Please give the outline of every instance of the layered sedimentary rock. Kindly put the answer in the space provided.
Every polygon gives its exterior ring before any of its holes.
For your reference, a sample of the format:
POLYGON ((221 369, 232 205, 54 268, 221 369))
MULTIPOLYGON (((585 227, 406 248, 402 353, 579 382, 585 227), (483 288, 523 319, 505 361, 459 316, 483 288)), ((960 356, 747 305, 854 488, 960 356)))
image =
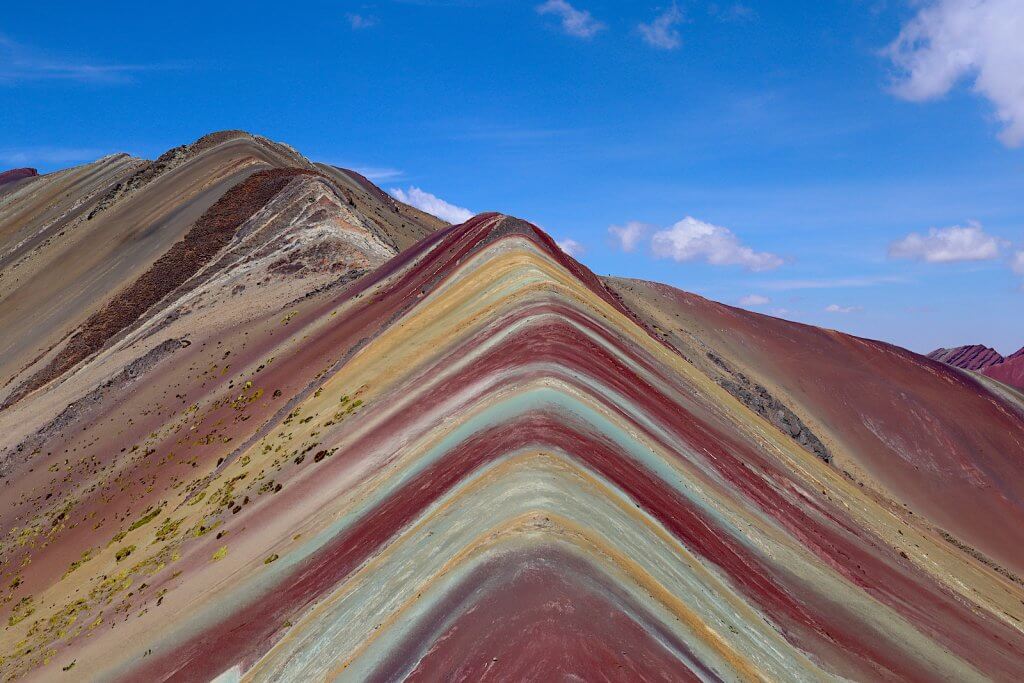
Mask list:
POLYGON ((0 172, 0 186, 36 177, 38 176, 38 171, 33 168, 16 168, 0 172))
MULTIPOLYGON (((27 371, 15 367, 0 415, 2 446, 3 675, 134 680, 396 680, 547 680, 567 678, 626 680, 1018 680, 1024 677, 1024 531, 1024 418, 1010 402, 961 372, 888 345, 745 313, 657 285, 595 277, 530 223, 492 213, 450 227, 392 202, 350 171, 303 163, 286 172, 262 161, 217 193, 161 250, 126 273, 89 314, 60 318, 65 337, 27 371), (139 302, 83 355, 34 383, 30 381, 90 329, 96 311, 127 311, 125 300, 139 302), (147 279, 195 230, 220 227, 179 277, 147 279), (253 206, 237 201, 263 188, 253 206)), ((118 211, 130 192, 100 213, 118 211)))
POLYGON ((989 366, 1001 363, 1005 360, 998 352, 991 348, 979 344, 959 347, 938 349, 928 354, 929 358, 957 367, 968 370, 980 371, 989 366))
POLYGON ((1005 358, 993 349, 979 345, 934 350, 928 357, 955 367, 980 373, 1017 389, 1024 390, 1024 347, 1005 358))

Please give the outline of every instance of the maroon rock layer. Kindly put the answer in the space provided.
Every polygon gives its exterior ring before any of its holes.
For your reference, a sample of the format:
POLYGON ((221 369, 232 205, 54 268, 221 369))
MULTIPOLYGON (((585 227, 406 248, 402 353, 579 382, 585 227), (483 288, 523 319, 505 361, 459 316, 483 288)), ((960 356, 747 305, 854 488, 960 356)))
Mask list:
POLYGON ((0 185, 2 185, 27 178, 35 177, 39 175, 37 170, 33 168, 17 168, 6 171, 0 173, 0 185))
POLYGON ((928 354, 929 358, 963 369, 978 371, 992 365, 1002 363, 1004 359, 998 352, 991 348, 980 345, 972 345, 952 348, 940 348, 928 354))
POLYGON ((1004 362, 984 368, 981 372, 985 375, 1013 387, 1024 391, 1024 349, 1021 350, 1004 360, 1004 362))

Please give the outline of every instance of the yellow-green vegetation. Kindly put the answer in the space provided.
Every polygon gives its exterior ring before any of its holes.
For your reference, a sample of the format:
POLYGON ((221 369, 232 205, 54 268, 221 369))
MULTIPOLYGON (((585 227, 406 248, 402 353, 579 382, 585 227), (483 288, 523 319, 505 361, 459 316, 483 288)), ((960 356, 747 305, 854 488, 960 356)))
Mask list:
POLYGON ((279 559, 279 555, 275 553, 266 558, 264 561, 264 564, 269 564, 279 559))
POLYGON ((228 547, 226 545, 220 547, 212 556, 212 561, 218 561, 222 559, 227 555, 228 551, 228 547))
POLYGON ((223 524, 222 520, 217 520, 211 524, 201 523, 190 528, 186 534, 187 537, 193 537, 198 538, 216 529, 223 524))
POLYGON ((136 549, 136 545, 130 545, 122 548, 118 550, 115 556, 117 562, 120 562, 129 556, 136 549))
POLYGON ((160 505, 148 511, 131 525, 128 530, 130 532, 147 524, 157 517, 160 513, 163 507, 163 502, 160 505))
POLYGON ((244 479, 248 474, 244 472, 232 478, 227 481, 210 495, 208 499, 208 503, 213 506, 219 506, 221 509, 233 506, 234 492, 234 488, 236 483, 244 479))
POLYGON ((166 518, 161 527, 157 530, 155 539, 152 543, 162 542, 176 535, 180 526, 185 518, 180 518, 176 520, 172 520, 171 518, 166 518))
POLYGON ((88 610, 88 604, 86 600, 82 599, 78 599, 51 615, 46 624, 46 629, 50 632, 58 639, 64 638, 67 634, 68 630, 77 620, 79 614, 88 610))
MULTIPOLYGON (((15 678, 48 661, 55 655, 55 649, 49 646, 56 641, 73 638, 86 631, 93 631, 104 623, 102 606, 111 604, 118 595, 130 590, 135 579, 153 575, 181 557, 176 547, 167 545, 151 556, 139 561, 129 568, 122 569, 115 574, 96 577, 87 597, 75 599, 60 607, 55 607, 49 616, 35 619, 25 637, 13 650, 3 653, 0 658, 7 666, 5 673, 15 678)), ((27 597, 15 606, 9 619, 9 625, 13 626, 32 615, 41 612, 43 605, 36 605, 31 597, 27 597)), ((127 610, 133 593, 128 592, 123 605, 117 608, 118 612, 127 610)), ((128 555, 122 554, 117 560, 121 560, 128 555)), ((91 556, 95 555, 95 551, 87 552, 91 556)), ((138 590, 145 588, 143 583, 138 590)))
POLYGON ((30 595, 22 598, 12 609, 8 622, 10 626, 14 626, 33 614, 35 610, 33 603, 33 599, 30 595))
POLYGON ((62 578, 65 578, 81 566, 92 558, 93 549, 89 549, 84 551, 80 559, 72 562, 62 578))

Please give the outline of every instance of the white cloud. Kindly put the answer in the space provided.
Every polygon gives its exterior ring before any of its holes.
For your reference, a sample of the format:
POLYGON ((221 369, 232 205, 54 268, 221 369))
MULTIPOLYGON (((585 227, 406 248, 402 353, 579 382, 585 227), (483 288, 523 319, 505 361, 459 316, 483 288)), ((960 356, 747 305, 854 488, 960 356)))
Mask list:
POLYGON ((135 74, 152 71, 180 69, 182 65, 170 64, 101 64, 64 60, 51 57, 12 40, 0 33, 0 84, 14 84, 27 81, 58 81, 97 84, 122 84, 132 82, 135 74))
POLYGON ((565 0, 548 0, 535 8, 540 15, 554 15, 560 19, 562 29, 569 35, 580 38, 589 39, 605 28, 604 24, 594 18, 589 11, 577 9, 565 0))
POLYGON ((701 260, 712 265, 739 265, 751 271, 763 271, 775 269, 783 264, 783 259, 775 254, 764 252, 757 252, 741 243, 738 237, 729 229, 704 222, 688 216, 671 227, 657 232, 652 236, 652 251, 657 258, 670 258, 678 262, 701 260))
POLYGON ((929 0, 902 29, 898 37, 884 51, 900 72, 894 86, 895 94, 910 101, 924 101, 944 96, 962 79, 973 79, 973 90, 994 104, 996 116, 1005 126, 999 137, 1007 146, 1016 147, 1024 143, 1024 15, 1024 3, 1019 0, 929 0))
POLYGON ((394 181, 402 178, 405 174, 403 170, 387 167, 355 167, 352 169, 372 182, 385 182, 394 181))
POLYGON ((772 300, 768 297, 756 294, 752 294, 742 297, 739 301, 739 305, 747 307, 755 307, 770 304, 772 300))
POLYGON ((757 286, 768 289, 782 291, 812 289, 831 289, 871 287, 886 284, 907 283, 907 278, 900 276, 868 276, 866 277, 853 277, 829 279, 783 280, 756 282, 757 286))
POLYGON ((836 304, 831 304, 825 307, 824 311, 829 313, 842 314, 848 314, 861 311, 863 307, 857 306, 843 306, 836 304))
POLYGON ((394 188, 389 191, 396 199, 451 223, 458 224, 467 221, 475 215, 468 209, 451 204, 428 192, 411 185, 406 192, 399 188, 394 188))
POLYGON ((679 48, 683 42, 676 26, 682 22, 684 18, 683 12, 674 4, 660 14, 650 23, 640 23, 637 28, 644 41, 650 45, 659 49, 672 50, 679 48))
POLYGON ((375 17, 352 13, 348 13, 346 17, 350 25, 353 30, 358 30, 370 28, 374 26, 378 23, 375 17))
POLYGON ((999 239, 984 232, 981 225, 974 221, 969 221, 967 226, 953 226, 945 228, 931 228, 926 235, 912 233, 890 245, 888 254, 892 258, 922 260, 931 263, 943 263, 987 260, 997 258, 1002 244, 999 239))
POLYGON ((609 226, 608 231, 612 238, 615 246, 625 252, 633 252, 648 232, 651 227, 646 224, 635 221, 632 221, 623 226, 609 226))
POLYGON ((746 21, 754 19, 756 14, 752 8, 746 5, 740 3, 736 3, 729 6, 722 6, 715 3, 708 6, 708 13, 721 21, 728 22, 735 22, 746 21))
POLYGON ((1014 272, 1019 275, 1024 275, 1024 250, 1015 253, 1011 261, 1011 267, 1014 272))
POLYGON ((104 152, 100 150, 91 148, 43 147, 16 148, 0 149, 0 162, 6 165, 17 166, 29 166, 34 164, 49 165, 56 165, 95 160, 103 156, 104 152))
POLYGON ((586 250, 583 244, 570 238, 556 241, 557 246, 568 255, 574 257, 579 257, 583 255, 586 250))

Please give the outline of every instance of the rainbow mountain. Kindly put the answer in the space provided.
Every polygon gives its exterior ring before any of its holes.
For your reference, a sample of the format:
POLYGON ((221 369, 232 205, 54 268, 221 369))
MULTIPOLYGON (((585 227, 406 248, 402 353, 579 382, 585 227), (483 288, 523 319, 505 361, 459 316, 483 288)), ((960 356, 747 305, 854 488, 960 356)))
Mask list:
POLYGON ((0 582, 0 671, 6 680, 256 681, 273 680, 1023 680, 1024 652, 1024 398, 1010 387, 883 343, 741 311, 656 283, 597 276, 565 253, 540 229, 514 217, 485 213, 454 227, 393 199, 355 172, 310 162, 287 145, 228 130, 175 149, 152 162, 121 155, 53 174, 23 177, 0 187, 0 582))

